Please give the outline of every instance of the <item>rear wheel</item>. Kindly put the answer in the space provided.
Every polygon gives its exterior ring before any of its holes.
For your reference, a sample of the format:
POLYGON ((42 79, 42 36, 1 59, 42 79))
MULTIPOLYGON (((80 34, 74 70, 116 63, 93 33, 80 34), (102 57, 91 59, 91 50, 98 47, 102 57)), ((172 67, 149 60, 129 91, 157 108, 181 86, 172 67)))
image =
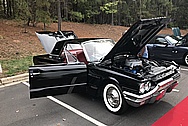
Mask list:
POLYGON ((188 53, 186 53, 186 55, 184 57, 184 62, 187 66, 188 64, 188 53))
POLYGON ((112 84, 107 84, 104 89, 103 92, 103 98, 106 108, 111 112, 115 114, 122 114, 128 107, 128 105, 123 97, 123 96, 119 89, 116 85, 112 84))

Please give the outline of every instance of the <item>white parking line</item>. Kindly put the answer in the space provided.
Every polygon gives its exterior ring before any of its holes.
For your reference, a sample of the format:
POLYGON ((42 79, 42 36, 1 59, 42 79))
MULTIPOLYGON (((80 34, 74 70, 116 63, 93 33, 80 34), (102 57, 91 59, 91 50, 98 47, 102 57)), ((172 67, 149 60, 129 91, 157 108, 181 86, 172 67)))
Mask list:
POLYGON ((179 90, 177 89, 172 89, 173 92, 179 92, 179 90))
MULTIPOLYGON (((102 123, 95 119, 87 115, 80 111, 65 103, 51 96, 47 96, 47 98, 56 103, 62 106, 71 111, 85 119, 98 126, 107 126, 107 125, 102 123)), ((23 84, 29 87, 30 85, 30 84, 26 82, 22 82, 23 84)))
POLYGON ((47 98, 62 106, 73 112, 78 115, 84 118, 94 124, 98 126, 108 126, 104 124, 89 116, 80 111, 65 103, 64 103, 61 101, 51 96, 47 96, 47 98))
POLYGON ((181 68, 181 70, 186 71, 188 71, 188 69, 181 68))
POLYGON ((30 87, 30 84, 26 82, 22 82, 23 84, 29 87, 30 87))

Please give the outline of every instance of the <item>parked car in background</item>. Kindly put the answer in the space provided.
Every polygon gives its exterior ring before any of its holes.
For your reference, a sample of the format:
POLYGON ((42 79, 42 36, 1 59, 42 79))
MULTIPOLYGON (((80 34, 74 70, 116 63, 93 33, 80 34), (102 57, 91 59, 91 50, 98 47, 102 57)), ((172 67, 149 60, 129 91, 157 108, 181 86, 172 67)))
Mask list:
POLYGON ((149 52, 149 56, 151 59, 164 60, 174 61, 178 63, 183 63, 187 65, 188 65, 188 41, 186 41, 183 39, 180 40, 174 36, 169 35, 165 34, 159 34, 161 35, 156 35, 147 45, 147 46, 149 52))
POLYGON ((174 87, 178 85, 177 79, 180 77, 180 71, 179 67, 176 63, 168 61, 163 61, 157 62, 155 61, 137 57, 137 55, 144 46, 169 22, 169 18, 155 18, 151 19, 142 19, 137 22, 124 34, 120 40, 116 43, 111 39, 105 38, 86 38, 72 39, 60 41, 57 42, 49 54, 33 56, 34 66, 29 66, 30 98, 35 98, 54 95, 83 92, 96 97, 102 97, 106 108, 111 112, 115 114, 120 114, 126 110, 129 105, 136 107, 149 103, 153 103, 160 100, 167 93, 171 92, 174 87))

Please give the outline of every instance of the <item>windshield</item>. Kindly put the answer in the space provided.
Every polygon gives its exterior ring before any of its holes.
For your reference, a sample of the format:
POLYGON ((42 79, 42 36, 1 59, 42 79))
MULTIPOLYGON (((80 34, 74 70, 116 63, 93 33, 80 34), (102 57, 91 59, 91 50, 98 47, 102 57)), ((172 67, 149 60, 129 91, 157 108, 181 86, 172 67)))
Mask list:
POLYGON ((74 44, 67 44, 67 50, 71 50, 82 49, 81 45, 76 43, 74 44))
POLYGON ((171 43, 174 44, 178 43, 178 41, 173 38, 169 36, 166 36, 165 39, 171 43))
POLYGON ((78 62, 77 58, 73 55, 65 48, 64 51, 66 58, 67 63, 69 64, 73 63, 78 62))
POLYGON ((110 39, 96 39, 98 40, 94 40, 88 41, 83 43, 83 48, 86 53, 85 52, 87 60, 90 62, 98 61, 108 54, 110 51, 114 46, 114 41, 110 39))

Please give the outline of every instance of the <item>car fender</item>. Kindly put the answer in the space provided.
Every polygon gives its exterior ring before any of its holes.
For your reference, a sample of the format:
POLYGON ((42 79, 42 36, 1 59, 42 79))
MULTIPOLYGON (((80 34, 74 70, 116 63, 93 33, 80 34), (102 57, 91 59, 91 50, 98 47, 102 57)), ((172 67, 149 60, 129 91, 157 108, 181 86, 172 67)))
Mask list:
POLYGON ((103 90, 105 86, 106 85, 110 83, 114 84, 118 87, 121 92, 122 92, 122 88, 119 86, 119 82, 116 78, 112 77, 107 77, 109 78, 104 78, 102 81, 101 86, 99 88, 98 93, 101 97, 102 96, 103 90))

